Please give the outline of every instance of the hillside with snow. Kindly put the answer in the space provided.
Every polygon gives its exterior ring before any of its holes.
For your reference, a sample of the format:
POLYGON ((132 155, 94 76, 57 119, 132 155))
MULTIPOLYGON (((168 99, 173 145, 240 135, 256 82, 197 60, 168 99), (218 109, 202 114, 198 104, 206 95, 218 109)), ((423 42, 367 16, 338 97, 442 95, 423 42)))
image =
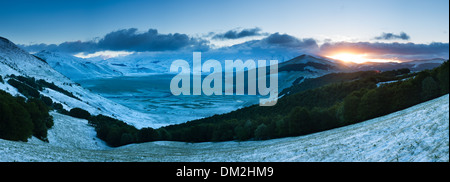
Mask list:
POLYGON ((58 114, 53 112, 52 114, 55 119, 55 126, 49 130, 49 144, 34 139, 28 143, 9 141, 0 139, 0 161, 388 161, 392 162, 429 161, 449 161, 449 94, 443 96, 391 114, 359 123, 339 128, 303 136, 277 139, 263 141, 190 143, 161 141, 138 144, 134 144, 116 148, 110 148, 94 137, 93 129, 87 126, 87 121, 58 114))
POLYGON ((0 74, 4 80, 4 83, 0 82, 0 88, 13 95, 21 95, 16 89, 7 83, 8 79, 7 76, 10 75, 33 77, 37 80, 42 79, 59 87, 71 93, 80 99, 80 100, 73 98, 46 87, 40 94, 51 98, 54 102, 63 104, 64 109, 69 110, 76 107, 82 108, 95 115, 101 114, 113 117, 124 121, 125 122, 138 128, 147 127, 158 127, 162 124, 158 124, 158 116, 139 112, 128 108, 112 101, 81 87, 70 79, 52 68, 45 60, 36 58, 36 57, 28 53, 7 39, 0 37, 0 74))
POLYGON ((85 79, 102 78, 107 77, 122 76, 123 74, 115 69, 110 67, 104 60, 96 61, 89 60, 80 58, 66 54, 57 52, 42 51, 33 55, 45 61, 54 69, 60 73, 73 80, 85 79))

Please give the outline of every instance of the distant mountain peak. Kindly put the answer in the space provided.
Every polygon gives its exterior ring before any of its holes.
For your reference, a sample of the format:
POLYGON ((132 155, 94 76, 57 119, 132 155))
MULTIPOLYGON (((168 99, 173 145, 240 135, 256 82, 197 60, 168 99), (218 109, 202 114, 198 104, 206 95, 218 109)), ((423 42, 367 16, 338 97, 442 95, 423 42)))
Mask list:
POLYGON ((1 36, 0 37, 0 41, 5 42, 11 42, 9 40, 1 36))
POLYGON ((61 82, 68 82, 68 83, 72 82, 62 75, 50 67, 45 61, 34 56, 30 54, 9 40, 3 37, 0 37, 0 61, 5 67, 5 68, 9 67, 8 70, 13 70, 17 73, 27 76, 35 77, 36 79, 53 80, 61 82))
POLYGON ((34 54, 34 56, 38 57, 43 60, 45 60, 51 67, 72 80, 88 79, 95 78, 103 77, 120 76, 124 74, 116 70, 110 66, 105 62, 94 61, 90 59, 79 58, 69 54, 60 52, 55 52, 44 50, 34 54))
POLYGON ((8 39, 0 36, 0 48, 3 49, 9 49, 13 48, 16 49, 20 49, 20 48, 8 39))
POLYGON ((317 57, 310 55, 306 54, 302 54, 299 56, 295 57, 292 59, 290 60, 299 59, 312 58, 316 58, 317 60, 317 57))

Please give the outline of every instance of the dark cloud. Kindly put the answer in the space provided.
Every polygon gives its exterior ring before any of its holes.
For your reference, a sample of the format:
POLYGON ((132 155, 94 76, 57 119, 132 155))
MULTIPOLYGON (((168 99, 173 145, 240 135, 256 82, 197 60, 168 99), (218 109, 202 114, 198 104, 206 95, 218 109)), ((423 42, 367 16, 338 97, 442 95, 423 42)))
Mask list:
POLYGON ((410 38, 411 37, 404 32, 402 32, 399 34, 398 35, 393 33, 384 33, 383 31, 382 35, 375 37, 376 40, 392 40, 394 39, 409 40, 410 38))
POLYGON ((180 50, 185 49, 199 51, 209 50, 208 41, 202 39, 189 37, 185 34, 176 33, 174 34, 161 34, 155 29, 149 29, 147 32, 139 33, 136 28, 131 28, 129 29, 123 29, 106 34, 103 38, 99 38, 98 41, 85 41, 65 42, 58 45, 50 44, 20 45, 25 49, 32 52, 36 52, 42 50, 58 51, 71 53, 88 52, 93 52, 105 50, 122 51, 135 51, 139 52, 148 51, 163 51, 180 50))
POLYGON ((132 29, 127 29, 115 31, 108 34, 98 41, 99 48, 109 50, 136 51, 158 51, 175 50, 179 50, 185 48, 199 48, 203 49, 207 41, 189 37, 185 34, 181 34, 177 33, 173 34, 159 34, 156 29, 150 29, 146 32, 142 33, 137 33, 137 29, 131 28, 132 29))
POLYGON ((63 52, 75 53, 82 52, 94 52, 98 50, 99 50, 97 45, 95 42, 91 41, 85 42, 79 41, 76 41, 72 42, 65 42, 58 45, 54 44, 43 44, 23 45, 18 45, 28 51, 33 52, 38 52, 42 50, 54 51, 63 52))
MULTIPOLYGON (((281 34, 277 32, 259 40, 253 40, 220 49, 216 51, 234 52, 238 53, 253 52, 268 53, 266 52, 282 53, 288 51, 299 54, 304 53, 309 54, 330 55, 342 52, 348 52, 358 54, 367 54, 373 57, 382 58, 394 58, 407 60, 435 58, 443 58, 448 59, 449 55, 449 43, 440 43, 436 42, 428 44, 402 43, 360 42, 327 42, 319 46, 316 40, 311 38, 305 38, 301 39, 287 34, 281 34)), ((57 51, 72 53, 77 53, 82 52, 89 53, 106 50, 123 51, 134 51, 138 52, 151 51, 172 51, 176 50, 199 51, 205 52, 210 49, 209 42, 203 39, 190 37, 185 34, 176 33, 172 34, 162 34, 153 28, 145 32, 139 32, 134 28, 110 32, 104 36, 91 41, 85 41, 65 42, 58 45, 54 44, 45 44, 23 45, 20 46, 31 52, 37 52, 42 50, 57 51)), ((228 37, 250 36, 260 32, 259 28, 244 30, 230 34, 228 37)), ((391 35, 384 32, 382 36, 387 39, 394 37, 401 39, 409 39, 408 35, 402 32, 398 35, 391 35)))
POLYGON ((83 41, 77 41, 73 42, 66 42, 62 43, 57 46, 57 49, 62 52, 87 52, 94 51, 94 52, 99 49, 97 43, 93 41, 81 42, 83 41))
MULTIPOLYGON (((140 33, 135 28, 125 29, 110 32, 104 36, 91 41, 85 41, 65 42, 58 45, 54 44, 44 44, 20 45, 29 52, 37 52, 42 50, 57 51, 71 53, 79 53, 81 52, 90 53, 107 50, 120 51, 133 51, 137 52, 152 51, 171 51, 178 50, 201 51, 206 51, 210 49, 209 42, 203 39, 190 37, 185 34, 176 33, 174 34, 162 34, 154 29, 149 29, 148 31, 140 33)), ((249 41, 230 47, 230 49, 244 50, 259 49, 257 50, 293 49, 301 51, 306 50, 313 50, 318 49, 317 43, 313 38, 300 39, 287 34, 273 33, 262 39, 249 41)), ((249 29, 236 32, 236 36, 247 36, 254 35, 260 31, 259 27, 254 29, 249 29)))
POLYGON ((293 36, 286 34, 274 33, 264 38, 259 40, 253 40, 238 44, 228 47, 224 47, 217 50, 216 51, 226 52, 231 53, 235 53, 235 55, 254 55, 256 56, 260 54, 262 55, 267 54, 277 55, 280 57, 286 56, 284 57, 297 56, 303 54, 316 54, 319 48, 318 44, 314 39, 310 38, 300 39, 293 36))
POLYGON ((18 44, 18 46, 30 52, 38 52, 42 50, 55 51, 57 50, 58 46, 59 45, 53 44, 45 44, 41 43, 43 44, 36 44, 28 45, 18 44))
POLYGON ((320 46, 320 50, 321 54, 328 55, 337 53, 342 52, 349 52, 357 54, 369 54, 372 56, 376 56, 380 58, 398 58, 408 60, 414 59, 435 58, 443 58, 448 59, 449 55, 449 44, 436 42, 428 44, 401 43, 383 43, 355 42, 357 43, 349 42, 338 42, 336 43, 326 43, 320 46))
POLYGON ((216 39, 237 39, 245 37, 254 36, 265 35, 265 33, 262 33, 260 28, 256 28, 258 27, 251 29, 244 29, 240 31, 234 30, 230 30, 224 33, 220 34, 216 34, 211 38, 216 39))
POLYGON ((316 48, 318 47, 317 42, 313 39, 311 38, 299 39, 293 36, 286 34, 279 34, 278 32, 268 36, 267 38, 261 40, 265 43, 269 45, 276 45, 285 47, 298 48, 316 48))

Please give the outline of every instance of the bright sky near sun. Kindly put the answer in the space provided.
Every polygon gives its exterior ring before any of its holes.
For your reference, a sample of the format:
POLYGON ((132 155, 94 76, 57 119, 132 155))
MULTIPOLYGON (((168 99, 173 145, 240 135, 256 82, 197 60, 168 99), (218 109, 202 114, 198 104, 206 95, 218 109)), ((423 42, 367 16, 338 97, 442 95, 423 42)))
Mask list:
MULTIPOLYGON (((273 33, 279 32, 279 38, 283 38, 285 34, 300 39, 313 39, 319 46, 328 43, 341 42, 400 43, 429 44, 434 42, 445 43, 448 50, 449 30, 449 0, 278 0, 225 0, 221 1, 199 0, 188 1, 182 0, 151 1, 145 0, 39 0, 15 0, 13 1, 0 1, 0 35, 9 39, 17 44, 25 45, 50 44, 57 44, 79 41, 80 43, 99 40, 109 33, 120 30, 134 28, 138 30, 134 35, 153 29, 164 35, 184 34, 190 37, 209 41, 210 48, 239 44, 254 39, 262 39, 273 33), (251 29, 256 27, 260 36, 244 36, 238 39, 213 39, 210 35, 235 30, 251 29)), ((335 52, 323 56, 344 59, 348 61, 369 59, 372 55, 343 52, 335 52)), ((99 50, 100 53, 77 53, 79 57, 87 57, 95 55, 115 56, 129 54, 122 49, 117 52, 106 50, 99 50)), ((372 61, 382 61, 387 59, 376 60, 372 57, 372 61)))
POLYGON ((14 42, 21 44, 40 43, 61 43, 65 41, 88 40, 102 36, 111 31, 127 28, 137 28, 142 31, 154 28, 163 33, 183 33, 194 36, 201 36, 212 31, 225 31, 239 27, 246 28, 258 27, 267 32, 280 32, 302 38, 314 38, 321 41, 374 41, 373 37, 378 35, 382 32, 407 32, 411 37, 410 41, 417 43, 448 42, 449 36, 449 0, 299 0, 232 0, 220 1, 198 0, 191 1, 179 0, 156 1, 138 0, 81 0, 73 1, 43 0, 39 1, 29 0, 15 0, 13 1, 0 1, 0 20, 1 24, 0 35, 10 38, 14 42))
POLYGON ((366 54, 361 54, 343 53, 337 53, 337 54, 326 56, 327 57, 348 62, 359 63, 357 64, 368 62, 399 62, 398 60, 390 59, 384 59, 368 58, 366 54))

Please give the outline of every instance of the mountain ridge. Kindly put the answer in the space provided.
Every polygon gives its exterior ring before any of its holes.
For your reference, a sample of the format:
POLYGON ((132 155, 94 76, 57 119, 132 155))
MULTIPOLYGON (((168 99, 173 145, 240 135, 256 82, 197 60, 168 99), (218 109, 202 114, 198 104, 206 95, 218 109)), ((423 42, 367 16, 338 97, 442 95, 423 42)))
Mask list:
POLYGON ((45 61, 54 69, 73 80, 84 79, 102 78, 109 77, 121 76, 124 74, 112 68, 106 64, 99 61, 93 61, 61 53, 56 52, 44 51, 46 50, 33 54, 33 55, 45 61))
POLYGON ((53 102, 62 104, 63 108, 67 110, 77 107, 82 108, 88 111, 92 114, 101 114, 122 120, 125 122, 138 128, 146 127, 150 126, 155 127, 159 127, 157 116, 149 114, 138 112, 121 105, 83 88, 67 77, 55 70, 48 64, 40 60, 22 49, 6 38, 0 37, 0 74, 4 79, 4 83, 0 82, 0 88, 13 95, 21 95, 17 90, 17 89, 7 83, 8 79, 7 76, 11 75, 31 77, 37 80, 42 79, 50 83, 53 83, 59 87, 71 93, 81 99, 79 100, 75 99, 49 88, 39 91, 41 95, 51 98, 53 102))

